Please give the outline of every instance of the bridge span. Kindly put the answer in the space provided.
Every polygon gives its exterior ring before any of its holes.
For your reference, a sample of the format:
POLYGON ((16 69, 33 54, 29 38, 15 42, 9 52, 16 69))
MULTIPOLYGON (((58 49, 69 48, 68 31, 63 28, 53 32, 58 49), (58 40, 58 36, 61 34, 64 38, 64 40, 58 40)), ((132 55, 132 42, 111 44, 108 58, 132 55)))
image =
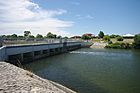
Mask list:
POLYGON ((39 44, 23 45, 12 45, 4 46, 0 47, 0 61, 5 61, 9 62, 13 64, 22 63, 22 64, 33 61, 38 59, 43 58, 54 55, 70 51, 81 48, 82 47, 86 47, 91 45, 91 43, 87 42, 64 42, 62 43, 55 43, 43 44, 39 44))

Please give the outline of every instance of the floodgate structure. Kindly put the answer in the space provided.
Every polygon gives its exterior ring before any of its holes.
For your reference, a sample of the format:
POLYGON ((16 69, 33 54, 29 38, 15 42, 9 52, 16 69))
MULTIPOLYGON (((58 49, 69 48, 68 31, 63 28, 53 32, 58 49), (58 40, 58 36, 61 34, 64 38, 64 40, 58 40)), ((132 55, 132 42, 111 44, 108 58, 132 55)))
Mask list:
POLYGON ((50 43, 42 44, 44 43, 39 44, 35 44, 19 45, 9 45, 1 46, 0 49, 0 61, 4 61, 9 62, 13 64, 19 64, 23 63, 22 64, 33 61, 38 59, 43 58, 54 55, 67 52, 70 51, 84 47, 87 47, 91 45, 91 43, 87 42, 83 42, 77 41, 73 42, 74 41, 70 42, 64 42, 50 43))

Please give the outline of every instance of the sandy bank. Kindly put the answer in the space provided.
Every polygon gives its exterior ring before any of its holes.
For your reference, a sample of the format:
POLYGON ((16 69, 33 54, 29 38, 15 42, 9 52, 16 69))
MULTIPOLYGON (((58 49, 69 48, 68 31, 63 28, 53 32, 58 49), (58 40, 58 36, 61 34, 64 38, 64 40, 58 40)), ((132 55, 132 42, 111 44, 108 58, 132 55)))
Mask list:
POLYGON ((8 63, 4 62, 0 62, 0 93, 77 93, 73 91, 72 90, 65 87, 57 83, 44 79, 43 79, 36 75, 30 72, 20 68, 8 63))
POLYGON ((104 48, 107 44, 108 43, 104 43, 94 42, 92 46, 89 48, 98 48, 96 49, 104 48))

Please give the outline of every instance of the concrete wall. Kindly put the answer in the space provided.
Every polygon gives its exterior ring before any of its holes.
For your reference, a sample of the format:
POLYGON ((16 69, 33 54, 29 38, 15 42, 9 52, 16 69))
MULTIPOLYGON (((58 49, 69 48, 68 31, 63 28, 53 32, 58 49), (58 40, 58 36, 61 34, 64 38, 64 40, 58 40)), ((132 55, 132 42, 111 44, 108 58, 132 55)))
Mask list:
POLYGON ((7 51, 8 55, 12 55, 21 53, 25 53, 35 51, 39 51, 43 50, 56 48, 61 47, 63 47, 63 44, 57 43, 55 44, 45 44, 35 45, 31 45, 17 46, 7 46, 6 49, 6 53, 7 51))

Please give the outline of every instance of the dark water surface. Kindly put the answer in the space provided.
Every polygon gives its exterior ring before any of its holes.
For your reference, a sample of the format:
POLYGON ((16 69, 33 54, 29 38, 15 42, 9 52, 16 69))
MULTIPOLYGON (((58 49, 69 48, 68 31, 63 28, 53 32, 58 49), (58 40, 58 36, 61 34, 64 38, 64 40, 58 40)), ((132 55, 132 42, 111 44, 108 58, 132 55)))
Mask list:
POLYGON ((94 49, 87 48, 83 49, 80 49, 72 52, 54 56, 41 60, 25 65, 26 68, 31 70, 38 75, 44 78, 51 79, 49 80, 55 81, 76 91, 79 93, 140 93, 140 50, 123 50, 103 49, 94 49))

